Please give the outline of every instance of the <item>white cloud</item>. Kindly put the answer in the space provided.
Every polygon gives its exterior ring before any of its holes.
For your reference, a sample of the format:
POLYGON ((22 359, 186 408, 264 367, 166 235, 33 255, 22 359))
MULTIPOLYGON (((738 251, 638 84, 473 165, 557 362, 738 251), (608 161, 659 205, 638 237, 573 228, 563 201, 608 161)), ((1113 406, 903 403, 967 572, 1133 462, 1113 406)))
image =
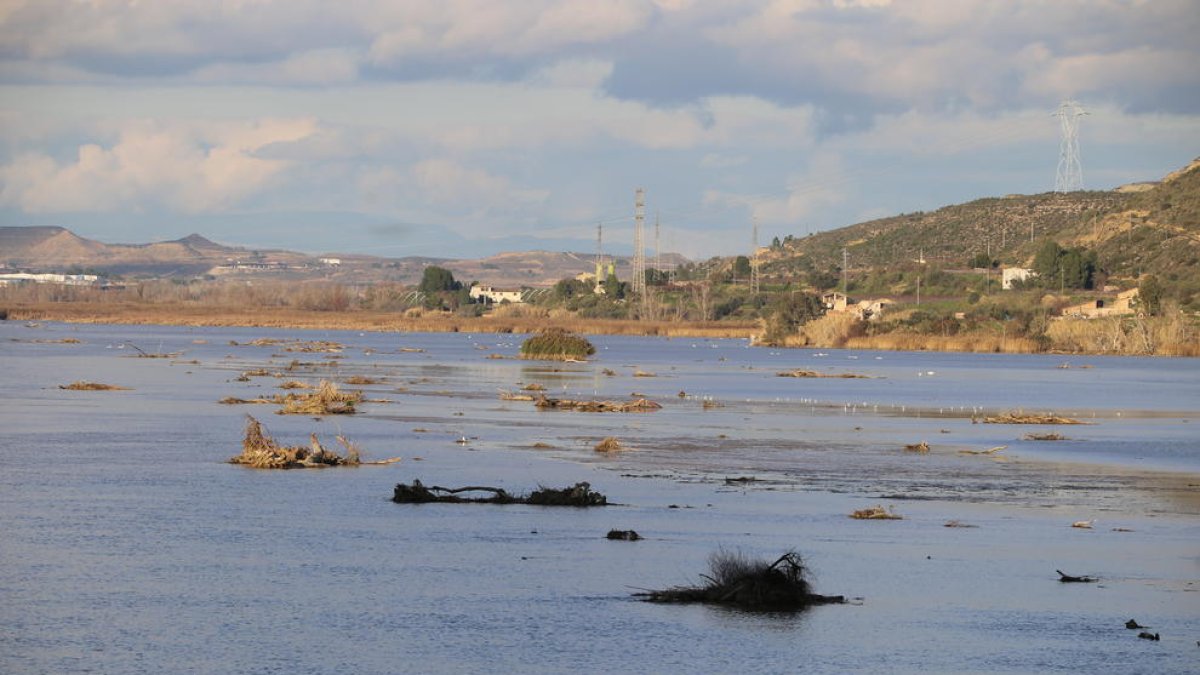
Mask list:
POLYGON ((271 145, 296 141, 313 133, 316 123, 309 119, 266 119, 248 123, 218 123, 198 125, 143 123, 129 125, 109 148, 93 142, 78 146, 74 159, 61 162, 39 152, 22 153, 0 168, 0 177, 4 185, 0 198, 2 204, 16 206, 29 213, 92 211, 142 210, 158 205, 188 213, 219 212, 262 190, 288 166, 286 161, 256 157, 256 152, 271 145))

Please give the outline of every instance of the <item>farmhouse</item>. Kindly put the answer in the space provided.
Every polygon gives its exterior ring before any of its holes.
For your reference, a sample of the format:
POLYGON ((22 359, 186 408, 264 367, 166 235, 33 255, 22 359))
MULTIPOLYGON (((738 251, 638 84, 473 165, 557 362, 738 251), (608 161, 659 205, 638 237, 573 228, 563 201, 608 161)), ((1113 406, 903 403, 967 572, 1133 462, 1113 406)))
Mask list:
POLYGON ((486 285, 476 283, 472 285, 469 291, 470 296, 475 302, 497 304, 505 302, 514 303, 523 303, 523 291, 519 290, 502 290, 486 285))

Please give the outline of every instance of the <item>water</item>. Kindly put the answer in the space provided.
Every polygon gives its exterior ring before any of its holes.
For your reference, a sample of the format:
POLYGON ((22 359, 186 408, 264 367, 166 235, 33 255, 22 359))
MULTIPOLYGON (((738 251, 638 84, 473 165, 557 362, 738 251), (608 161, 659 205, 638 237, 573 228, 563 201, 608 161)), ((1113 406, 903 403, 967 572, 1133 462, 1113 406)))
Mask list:
POLYGON ((1200 361, 1125 358, 749 350, 743 341, 598 337, 596 361, 567 365, 484 358, 491 353, 514 355, 521 336, 444 335, 0 323, 0 672, 1193 672, 1200 638, 1200 361), (696 606, 649 605, 631 598, 635 590, 695 582, 719 546, 776 557, 790 547, 804 554, 816 576, 817 591, 861 597, 857 604, 816 608, 798 615, 758 615, 696 606), (222 462, 237 451, 248 411, 283 441, 298 443, 315 430, 325 441, 343 432, 376 458, 403 456, 395 465, 321 471, 256 472, 222 462), (441 485, 492 484, 517 491, 586 480, 621 506, 600 509, 392 504, 391 485, 414 478, 441 485), (219 406, 219 398, 275 393, 281 377, 235 378, 260 366, 299 380, 359 374, 386 378, 362 389, 389 402, 363 405, 363 414, 320 420, 273 414, 274 406, 219 406), (655 414, 538 413, 528 401, 499 401, 520 384, 542 383, 551 395, 625 397, 633 391, 662 402, 655 414), (971 424, 971 414, 1020 408, 1072 415, 1095 423, 1039 429, 1073 439, 1055 443, 1020 441, 1031 427, 971 424), (328 365, 331 355, 232 345, 262 337, 333 339, 348 345, 336 365, 294 366, 292 360, 328 365), (854 522, 847 513, 874 503, 892 504, 904 521, 854 522), (774 373, 794 368, 870 375, 873 379, 788 379, 774 373), (131 392, 73 392, 56 387, 80 379, 130 386, 131 392), (630 451, 606 457, 590 449, 602 436, 618 436, 630 451), (1162 635, 1161 643, 1138 640, 1123 622, 1133 617, 1162 635), (1101 577, 1100 584, 1059 584, 1053 570, 1101 577), (185 352, 176 359, 129 358, 128 341, 149 352, 185 352), (609 542, 607 529, 637 529, 645 541, 609 542), (927 440, 929 455, 906 453, 903 444, 927 440), (1071 521, 1095 519, 1093 530, 1069 528, 1071 521), (726 484, 725 477, 754 476, 758 482, 726 484), (959 453, 1008 446, 992 456, 959 453), (950 518, 977 528, 943 528, 950 518), (80 345, 32 340, 81 339, 80 345))

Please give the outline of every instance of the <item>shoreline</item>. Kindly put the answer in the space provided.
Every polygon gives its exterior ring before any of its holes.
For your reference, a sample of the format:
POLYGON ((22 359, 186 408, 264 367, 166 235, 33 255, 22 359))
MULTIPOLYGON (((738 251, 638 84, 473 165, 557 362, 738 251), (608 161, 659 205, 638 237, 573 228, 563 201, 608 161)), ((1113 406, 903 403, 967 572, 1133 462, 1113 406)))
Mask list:
MULTIPOLYGON (((2 314, 10 321, 53 321, 78 324, 147 325, 202 327, 234 327, 318 330, 343 330, 408 333, 534 333, 551 326, 586 335, 747 339, 755 341, 764 329, 758 322, 738 322, 650 321, 528 315, 519 309, 498 316, 466 317, 447 314, 407 316, 403 312, 354 310, 341 312, 262 307, 241 309, 179 305, 162 306, 125 303, 44 302, 15 304, 4 309, 2 314)), ((1116 351, 1039 349, 1032 340, 981 335, 945 336, 904 333, 854 337, 841 341, 788 340, 785 344, 753 343, 757 346, 773 349, 821 349, 959 353, 1033 354, 1071 356, 1189 356, 1193 354, 1139 354, 1116 351)))

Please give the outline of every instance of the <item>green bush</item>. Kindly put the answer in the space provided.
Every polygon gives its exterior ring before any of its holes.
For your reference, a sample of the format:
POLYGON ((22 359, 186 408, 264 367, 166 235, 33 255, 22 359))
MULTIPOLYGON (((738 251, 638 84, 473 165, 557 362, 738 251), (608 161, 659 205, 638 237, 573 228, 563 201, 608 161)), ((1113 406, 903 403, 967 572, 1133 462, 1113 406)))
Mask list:
POLYGON ((595 347, 585 338, 560 328, 548 328, 524 341, 521 346, 520 353, 523 358, 553 360, 582 359, 595 353, 595 347))

